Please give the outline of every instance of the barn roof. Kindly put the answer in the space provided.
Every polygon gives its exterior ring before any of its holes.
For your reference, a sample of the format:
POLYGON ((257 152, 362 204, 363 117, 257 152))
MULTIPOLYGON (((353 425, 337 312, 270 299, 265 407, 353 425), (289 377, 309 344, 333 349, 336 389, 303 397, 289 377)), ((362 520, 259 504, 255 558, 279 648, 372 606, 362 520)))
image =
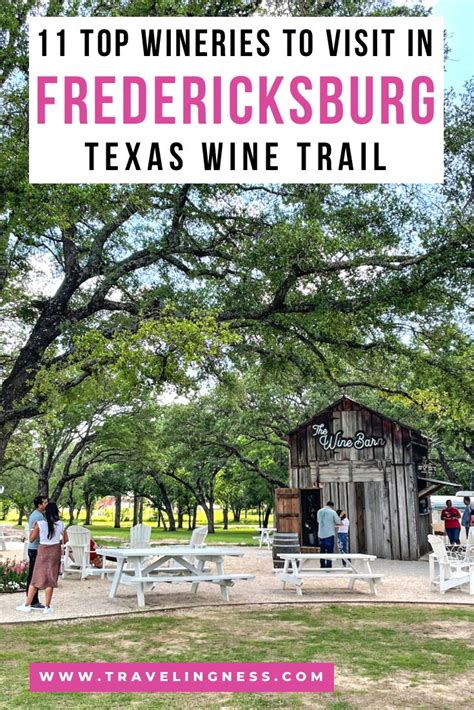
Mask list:
POLYGON ((384 419, 396 424, 401 427, 417 434, 424 439, 429 439, 422 432, 393 418, 375 410, 353 399, 346 395, 343 396, 315 414, 305 421, 290 431, 288 435, 289 436, 296 433, 301 429, 309 425, 313 420, 322 415, 335 409, 338 405, 344 401, 348 401, 384 419))

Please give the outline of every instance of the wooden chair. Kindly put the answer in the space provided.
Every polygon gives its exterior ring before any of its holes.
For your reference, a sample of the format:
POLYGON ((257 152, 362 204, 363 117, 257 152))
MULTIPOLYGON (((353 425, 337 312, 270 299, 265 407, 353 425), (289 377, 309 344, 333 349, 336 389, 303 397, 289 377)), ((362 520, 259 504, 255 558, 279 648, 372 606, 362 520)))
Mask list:
POLYGON ((440 537, 433 535, 428 535, 428 540, 433 550, 429 557, 430 588, 433 592, 438 588, 441 593, 460 586, 469 585, 469 593, 474 595, 474 562, 464 561, 450 556, 443 541, 440 537))

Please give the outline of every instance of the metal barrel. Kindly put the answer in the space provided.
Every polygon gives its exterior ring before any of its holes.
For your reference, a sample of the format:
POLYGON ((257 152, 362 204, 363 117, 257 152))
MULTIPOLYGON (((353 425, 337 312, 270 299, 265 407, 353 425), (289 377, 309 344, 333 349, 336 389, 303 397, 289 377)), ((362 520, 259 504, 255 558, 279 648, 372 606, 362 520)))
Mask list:
POLYGON ((280 554, 300 552, 300 547, 299 538, 297 533, 281 532, 275 532, 273 538, 273 543, 272 547, 273 553, 273 564, 274 568, 282 568, 284 565, 284 560, 279 557, 280 554))

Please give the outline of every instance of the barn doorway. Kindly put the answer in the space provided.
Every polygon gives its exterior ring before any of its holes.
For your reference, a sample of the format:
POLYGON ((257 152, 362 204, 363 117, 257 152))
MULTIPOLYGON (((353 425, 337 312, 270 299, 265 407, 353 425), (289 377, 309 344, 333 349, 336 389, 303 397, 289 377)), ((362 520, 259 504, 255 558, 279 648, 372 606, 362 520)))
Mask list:
POLYGON ((287 533, 296 533, 301 544, 302 552, 308 552, 315 551, 314 548, 318 548, 318 537, 317 512, 321 506, 321 490, 313 488, 304 489, 294 488, 278 488, 275 492, 275 513, 278 532, 287 533))
POLYGON ((321 506, 321 494, 319 489, 301 489, 301 508, 302 518, 301 541, 303 547, 318 547, 318 535, 317 512, 321 506))
POLYGON ((363 553, 367 552, 365 524, 365 498, 364 483, 356 482, 355 485, 356 520, 355 522, 357 541, 357 548, 358 552, 363 553))

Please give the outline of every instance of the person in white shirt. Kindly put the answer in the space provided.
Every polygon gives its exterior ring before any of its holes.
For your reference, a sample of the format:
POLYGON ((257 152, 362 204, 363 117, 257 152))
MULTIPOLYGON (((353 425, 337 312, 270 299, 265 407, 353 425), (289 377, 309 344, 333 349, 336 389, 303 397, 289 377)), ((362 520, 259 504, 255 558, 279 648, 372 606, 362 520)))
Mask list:
MULTIPOLYGON (((338 545, 341 553, 349 553, 349 527, 350 523, 346 513, 342 510, 338 510, 337 513, 341 521, 338 527, 338 545)), ((345 560, 342 561, 344 568, 347 564, 346 562, 345 560)))
POLYGON ((31 543, 39 537, 39 544, 38 553, 28 594, 26 603, 16 608, 19 612, 31 612, 31 604, 38 589, 45 590, 45 605, 44 614, 51 614, 53 610, 51 604, 54 588, 58 587, 58 581, 60 569, 62 540, 65 544, 69 540, 64 524, 59 518, 59 511, 57 505, 54 501, 50 501, 46 506, 44 513, 46 519, 35 523, 30 534, 31 543))

